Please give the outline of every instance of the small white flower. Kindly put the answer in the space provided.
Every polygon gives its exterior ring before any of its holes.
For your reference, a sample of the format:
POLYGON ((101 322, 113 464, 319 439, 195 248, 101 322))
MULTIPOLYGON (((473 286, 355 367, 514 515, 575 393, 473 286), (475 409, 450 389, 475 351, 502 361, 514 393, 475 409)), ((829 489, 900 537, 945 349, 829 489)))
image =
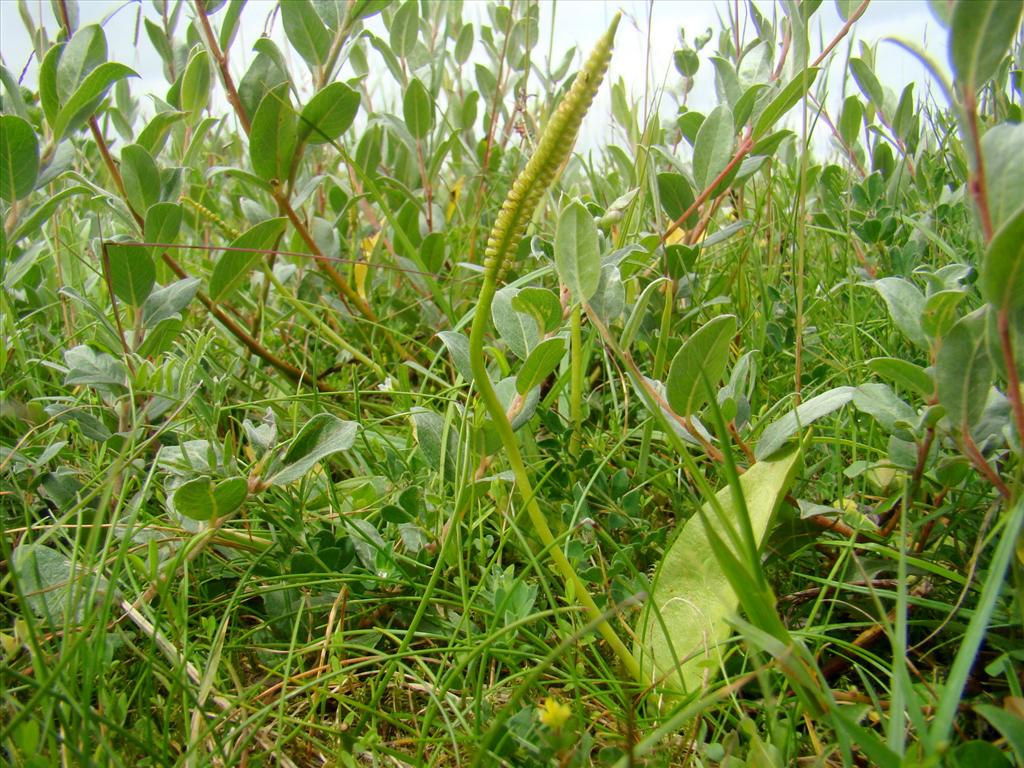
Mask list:
POLYGON ((394 383, 393 379, 389 376, 387 376, 384 381, 377 385, 377 389, 382 392, 391 392, 394 388, 394 383))

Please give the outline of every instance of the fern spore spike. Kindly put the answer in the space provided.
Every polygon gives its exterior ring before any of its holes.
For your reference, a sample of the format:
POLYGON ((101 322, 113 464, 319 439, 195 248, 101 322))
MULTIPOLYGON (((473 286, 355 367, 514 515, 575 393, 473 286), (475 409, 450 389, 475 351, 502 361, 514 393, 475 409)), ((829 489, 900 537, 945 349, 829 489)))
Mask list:
POLYGON ((642 683, 640 665, 607 620, 559 546, 536 499, 533 487, 509 420, 488 376, 483 348, 493 298, 498 285, 543 195, 551 186, 572 151, 580 126, 599 88, 611 58, 613 41, 620 18, 618 13, 576 77, 569 91, 550 118, 541 135, 534 153, 514 182, 502 206, 488 239, 485 252, 484 279, 470 334, 470 360, 475 384, 498 431, 516 480, 516 485, 533 527, 567 585, 571 584, 575 597, 631 676, 642 683))

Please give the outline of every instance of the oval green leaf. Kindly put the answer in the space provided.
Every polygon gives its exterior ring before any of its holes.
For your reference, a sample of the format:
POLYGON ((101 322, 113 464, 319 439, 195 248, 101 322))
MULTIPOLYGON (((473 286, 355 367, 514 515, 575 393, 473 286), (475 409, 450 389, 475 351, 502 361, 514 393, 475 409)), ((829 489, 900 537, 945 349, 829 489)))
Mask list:
POLYGON ((183 212, 181 206, 175 203, 167 202, 161 202, 150 206, 145 215, 144 232, 145 241, 149 244, 158 244, 151 247, 152 256, 157 257, 168 248, 164 247, 172 244, 177 238, 183 218, 183 212))
POLYGON ((600 283, 601 267, 597 227, 592 216, 580 202, 574 200, 563 211, 558 220, 554 248, 556 268, 559 276, 569 289, 575 302, 587 302, 596 291, 600 283))
POLYGON ((146 246, 138 244, 107 243, 105 247, 110 275, 111 287, 118 298, 134 307, 141 307, 152 290, 156 278, 154 263, 146 246))
POLYGON ((499 335, 507 344, 510 350, 519 358, 525 360, 541 339, 540 330, 534 314, 515 310, 513 303, 520 289, 509 286, 498 291, 493 298, 491 309, 492 320, 499 335))
POLYGON ((666 383, 666 398, 673 411, 680 416, 689 417, 698 411, 715 392, 707 389, 714 388, 722 377, 728 362, 730 342, 737 332, 737 318, 733 315, 722 315, 712 319, 687 339, 674 357, 670 367, 666 383))
POLYGON ((126 196, 130 205, 140 216, 144 216, 150 207, 159 201, 161 187, 159 170, 153 158, 144 148, 137 144, 131 144, 124 147, 121 152, 121 170, 126 196))
POLYGON ((332 42, 332 37, 310 0, 288 0, 279 6, 285 34, 292 45, 305 61, 311 70, 322 66, 327 62, 332 42))
POLYGON ((437 334, 444 344, 448 351, 453 365, 458 373, 468 382, 473 382, 473 376, 469 350, 469 341, 465 334, 455 331, 442 331, 437 334))
POLYGON ((328 85, 317 93, 302 110, 298 131, 300 143, 306 141, 311 144, 319 144, 333 142, 346 130, 350 127, 358 111, 361 96, 345 83, 335 82, 328 85))
MULTIPOLYGON (((646 680, 660 689, 680 696, 700 691, 705 675, 712 677, 720 666, 720 653, 717 646, 728 638, 732 631, 728 620, 737 610, 740 600, 714 555, 706 526, 710 527, 726 545, 738 537, 727 534, 724 521, 738 521, 742 510, 727 485, 715 495, 723 514, 719 515, 710 500, 703 505, 703 515, 695 514, 680 527, 655 573, 651 594, 638 623, 635 650, 646 680)), ((800 451, 796 448, 772 461, 759 461, 738 478, 755 541, 759 546, 774 515, 792 484, 799 466, 800 451)))
POLYGON ((939 403, 945 407, 947 417, 956 430, 968 429, 978 422, 983 413, 993 378, 993 369, 985 339, 986 324, 983 309, 959 320, 942 339, 942 344, 936 357, 935 372, 939 403))
POLYGON ((950 42, 950 59, 957 77, 968 90, 976 91, 992 77, 1018 32, 1024 4, 1012 0, 1005 2, 990 0, 982 2, 964 0, 957 3, 953 12, 950 42))
POLYGON ((418 0, 406 0, 393 15, 389 31, 389 38, 391 47, 398 56, 407 57, 412 53, 419 33, 419 5, 418 0))
POLYGON ((250 136, 250 156, 254 172, 268 181, 276 180, 282 183, 286 182, 290 173, 292 159, 295 153, 298 136, 298 117, 291 104, 288 84, 284 83, 270 90, 263 98, 252 121, 252 130, 250 136))
POLYGON ((411 413, 414 438, 421 455, 430 467, 439 473, 443 470, 448 477, 453 477, 457 467, 456 461, 458 447, 457 424, 446 428, 444 416, 422 407, 414 407, 411 413))
POLYGON ((1024 306, 1024 208, 1021 208, 995 235, 989 244, 981 266, 981 286, 986 299, 998 309, 1019 310, 1024 306))
POLYGON ((187 65, 182 79, 180 100, 182 109, 187 112, 196 113, 204 109, 208 104, 212 75, 208 52, 204 49, 198 49, 191 57, 187 65))
POLYGON ((38 77, 39 97, 46 121, 52 128, 56 122, 57 116, 60 108, 61 100, 58 94, 57 79, 57 71, 60 58, 66 44, 59 43, 52 46, 44 57, 40 66, 38 77))
POLYGON ((905 336, 917 346, 927 350, 929 342, 921 326, 921 316, 924 310, 925 298, 918 287, 904 278, 896 277, 887 277, 864 284, 874 288, 882 297, 894 323, 905 336))
POLYGON ((172 498, 174 509, 180 514, 190 519, 201 521, 214 520, 228 516, 238 510, 246 500, 248 493, 247 480, 239 477, 226 480, 216 483, 208 478, 196 478, 178 487, 174 492, 172 498))
POLYGON ((38 141, 30 124, 23 119, 14 115, 0 115, 0 199, 10 202, 23 198, 33 190, 38 176, 39 162, 39 152, 38 141))
POLYGON ((844 102, 838 122, 838 130, 843 142, 851 148, 856 142, 861 129, 863 116, 863 108, 859 98, 855 95, 850 95, 844 102))
POLYGON ((530 314, 535 318, 542 332, 546 334, 555 331, 562 325, 563 319, 562 307, 557 296, 549 289, 537 287, 524 287, 513 297, 511 305, 514 310, 530 314))
POLYGON ((728 105, 720 104, 708 114, 697 133, 694 145, 693 160, 693 174, 698 189, 705 190, 727 165, 732 156, 735 133, 733 115, 728 105))
POLYGON ((432 128, 434 120, 434 101, 424 84, 417 78, 413 78, 406 90, 403 101, 403 114, 406 126, 412 135, 419 140, 426 137, 432 128))
MULTIPOLYGON (((685 177, 678 173, 672 172, 657 173, 657 184, 659 199, 662 209, 673 221, 677 220, 693 205, 695 199, 693 191, 685 177)), ((698 218, 696 210, 682 224, 686 227, 690 227, 696 224, 698 218)))
POLYGON ((299 479, 322 460, 337 452, 347 450, 353 446, 359 425, 355 422, 341 420, 331 414, 323 413, 316 415, 305 424, 296 436, 283 458, 283 468, 269 479, 270 484, 283 485, 299 479))
POLYGON ((560 337, 554 337, 545 340, 536 346, 526 359, 516 379, 516 390, 519 394, 524 396, 534 388, 539 386, 558 366, 566 352, 565 340, 560 337))
POLYGON ((989 210, 994 230, 998 232, 1024 205, 1024 124, 1003 123, 995 126, 986 131, 981 140, 982 155, 984 160, 985 180, 989 210))
POLYGON ((62 104, 70 99, 77 87, 91 71, 107 60, 107 44, 102 27, 97 24, 89 24, 73 35, 63 50, 57 63, 56 76, 57 95, 62 104))

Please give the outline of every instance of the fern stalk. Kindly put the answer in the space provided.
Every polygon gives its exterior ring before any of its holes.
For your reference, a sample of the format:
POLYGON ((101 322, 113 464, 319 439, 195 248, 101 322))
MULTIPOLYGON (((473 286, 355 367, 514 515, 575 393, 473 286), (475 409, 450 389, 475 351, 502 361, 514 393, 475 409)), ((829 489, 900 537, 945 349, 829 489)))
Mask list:
POLYGON ((559 546, 538 503, 509 420, 489 378, 483 348, 493 297, 514 253, 541 198, 551 186, 570 155, 583 119, 593 101, 611 59, 613 40, 621 16, 616 15, 607 31, 597 44, 563 100, 546 125, 534 153, 514 182, 504 202, 489 236, 485 252, 484 279, 470 334, 470 359, 475 384, 496 427, 515 477, 516 485, 526 507, 532 526, 566 582, 572 586, 576 598, 631 676, 642 683, 639 664, 606 619, 559 546))

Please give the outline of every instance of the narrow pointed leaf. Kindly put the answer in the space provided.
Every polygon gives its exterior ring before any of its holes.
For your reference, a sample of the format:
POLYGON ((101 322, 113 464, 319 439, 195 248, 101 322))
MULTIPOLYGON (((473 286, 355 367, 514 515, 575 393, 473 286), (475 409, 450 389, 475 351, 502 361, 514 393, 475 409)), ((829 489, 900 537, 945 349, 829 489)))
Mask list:
POLYGON ((935 386, 933 379, 923 368, 903 359, 884 357, 879 357, 867 361, 866 366, 880 376, 901 387, 926 398, 934 394, 935 386))
POLYGON ((755 451, 755 456, 759 461, 769 457, 785 445, 786 441, 798 432, 818 419, 830 414, 851 401, 856 389, 849 386, 841 386, 825 392, 803 403, 795 409, 767 427, 762 434, 755 451))
POLYGON ((809 67, 795 76, 775 97, 760 114, 754 127, 754 138, 758 138, 766 134, 776 123, 781 118, 803 98, 814 83, 819 71, 819 67, 809 67))
POLYGON ((33 190, 38 175, 39 165, 39 152, 38 141, 30 124, 18 116, 12 115, 0 115, 0 199, 9 202, 25 197, 33 190))
POLYGON ((287 220, 283 217, 268 220, 255 225, 233 241, 220 257, 211 275, 209 293, 211 300, 218 301, 225 299, 247 278, 251 269, 260 259, 266 257, 264 251, 273 248, 284 230, 287 220))
POLYGON ((108 62, 100 65, 91 71, 69 100, 60 108, 52 127, 55 136, 60 139, 80 127, 99 107, 109 88, 117 81, 126 77, 138 77, 134 70, 118 62, 108 62))
POLYGON ((849 62, 849 67, 861 91, 871 104, 880 105, 884 103, 884 92, 880 82, 871 67, 863 58, 852 58, 849 62))

